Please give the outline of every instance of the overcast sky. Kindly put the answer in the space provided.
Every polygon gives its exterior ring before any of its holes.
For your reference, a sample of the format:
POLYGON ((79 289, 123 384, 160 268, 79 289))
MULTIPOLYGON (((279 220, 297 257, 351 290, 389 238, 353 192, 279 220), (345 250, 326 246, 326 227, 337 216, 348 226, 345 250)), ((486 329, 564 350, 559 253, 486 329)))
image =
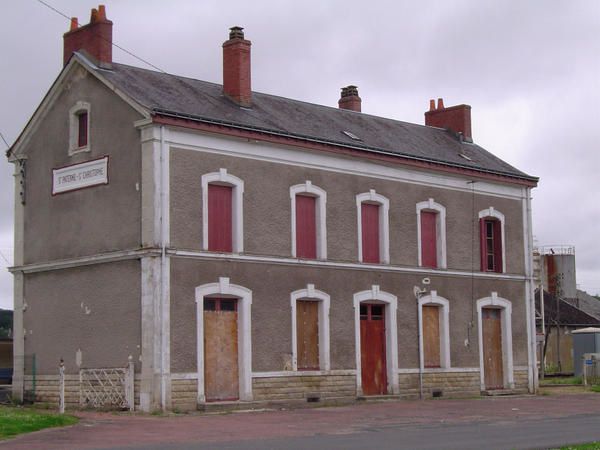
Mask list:
MULTIPOLYGON (((108 16, 114 23, 114 42, 167 72, 221 83, 221 43, 227 39, 229 26, 245 26, 246 38, 252 41, 252 82, 254 90, 336 107, 341 86, 357 84, 364 112, 422 124, 429 99, 443 96, 446 106, 462 103, 471 104, 474 141, 525 172, 542 178, 533 193, 534 236, 538 244, 575 244, 578 284, 592 294, 600 293, 600 185, 599 181, 600 161, 600 1, 552 0, 390 1, 323 0, 217 1, 105 0, 108 16)), ((34 0, 0 1, 0 55, 0 131, 11 145, 62 68, 62 34, 68 30, 68 20, 34 0)), ((12 277, 4 268, 12 263, 13 211, 12 165, 2 158, 0 170, 0 307, 12 309, 12 277)), ((68 16, 78 16, 82 25, 89 22, 90 9, 98 4, 85 0, 44 0, 68 16)), ((147 67, 115 47, 112 58, 118 62, 147 67)))

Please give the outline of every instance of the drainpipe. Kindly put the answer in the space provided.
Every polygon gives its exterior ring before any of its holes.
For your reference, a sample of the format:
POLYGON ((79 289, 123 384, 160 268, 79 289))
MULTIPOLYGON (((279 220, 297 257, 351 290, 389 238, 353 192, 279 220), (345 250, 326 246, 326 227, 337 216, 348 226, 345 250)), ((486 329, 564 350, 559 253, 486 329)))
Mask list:
POLYGON ((422 294, 426 292, 426 290, 422 290, 416 286, 415 292, 417 311, 418 324, 417 328, 417 332, 419 367, 419 397, 422 401, 423 397, 423 383, 424 361, 422 339, 422 324, 421 313, 419 305, 419 301, 422 294))
POLYGON ((166 229, 164 221, 165 219, 165 210, 166 206, 164 196, 165 157, 164 125, 160 125, 160 130, 160 220, 160 243, 161 247, 160 290, 160 302, 159 315, 160 319, 159 323, 161 324, 159 332, 160 344, 160 383, 161 405, 162 410, 166 412, 166 391, 165 368, 164 324, 163 326, 164 316, 163 311, 166 294, 166 285, 165 281, 166 271, 166 229))

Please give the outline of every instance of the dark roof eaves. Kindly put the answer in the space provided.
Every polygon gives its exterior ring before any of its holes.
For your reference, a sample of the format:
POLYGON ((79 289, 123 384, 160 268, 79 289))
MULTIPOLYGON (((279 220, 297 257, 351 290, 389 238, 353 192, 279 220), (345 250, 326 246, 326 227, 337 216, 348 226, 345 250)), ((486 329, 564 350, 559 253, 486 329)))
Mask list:
POLYGON ((281 137, 298 139, 321 144, 338 146, 356 150, 368 151, 388 156, 397 157, 422 162, 440 165, 489 174, 532 182, 537 184, 540 178, 527 175, 519 175, 514 173, 474 167, 469 165, 449 162, 432 158, 426 158, 399 152, 395 152, 375 147, 364 145, 352 145, 345 142, 324 139, 313 136, 282 132, 283 131, 248 125, 206 117, 199 116, 172 111, 161 108, 152 108, 151 110, 153 115, 163 116, 194 121, 214 125, 224 126, 239 129, 267 134, 281 137))

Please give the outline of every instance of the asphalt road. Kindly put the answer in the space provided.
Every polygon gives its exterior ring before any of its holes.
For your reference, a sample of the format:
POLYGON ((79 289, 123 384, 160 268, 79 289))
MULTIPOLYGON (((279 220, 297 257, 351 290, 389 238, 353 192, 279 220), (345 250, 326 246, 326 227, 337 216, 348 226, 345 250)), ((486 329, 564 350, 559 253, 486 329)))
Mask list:
POLYGON ((217 415, 195 414, 171 416, 156 416, 82 412, 80 423, 74 426, 36 432, 0 443, 0 449, 22 450, 126 449, 130 450, 247 449, 383 449, 512 449, 553 448, 568 444, 600 441, 600 393, 447 400, 397 401, 374 403, 360 403, 348 406, 304 409, 257 411, 217 415))

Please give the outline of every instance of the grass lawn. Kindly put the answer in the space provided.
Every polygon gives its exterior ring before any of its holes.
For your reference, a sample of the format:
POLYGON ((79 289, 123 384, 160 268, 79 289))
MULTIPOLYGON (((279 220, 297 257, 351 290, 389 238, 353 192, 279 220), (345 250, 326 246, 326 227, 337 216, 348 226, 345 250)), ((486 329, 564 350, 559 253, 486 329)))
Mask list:
POLYGON ((561 447, 560 450, 599 450, 600 448, 600 442, 593 442, 591 443, 583 444, 561 447))
POLYGON ((77 423, 78 419, 73 416, 44 412, 27 408, 7 407, 0 407, 0 439, 4 439, 10 437, 20 434, 40 430, 46 428, 63 426, 77 423))
POLYGON ((576 385, 582 385, 582 377, 548 377, 540 381, 540 385, 555 385, 559 384, 561 385, 565 384, 576 385))

